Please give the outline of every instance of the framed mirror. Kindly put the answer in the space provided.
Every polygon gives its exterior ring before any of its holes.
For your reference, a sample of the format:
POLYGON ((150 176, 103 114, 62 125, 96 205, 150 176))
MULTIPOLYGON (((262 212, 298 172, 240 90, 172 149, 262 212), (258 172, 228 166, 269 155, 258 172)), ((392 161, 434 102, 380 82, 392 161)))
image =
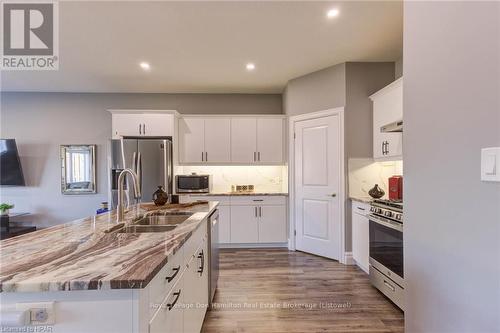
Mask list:
POLYGON ((96 177, 96 145, 61 145, 60 151, 62 176, 61 181, 61 192, 66 195, 83 194, 92 194, 97 192, 96 177))

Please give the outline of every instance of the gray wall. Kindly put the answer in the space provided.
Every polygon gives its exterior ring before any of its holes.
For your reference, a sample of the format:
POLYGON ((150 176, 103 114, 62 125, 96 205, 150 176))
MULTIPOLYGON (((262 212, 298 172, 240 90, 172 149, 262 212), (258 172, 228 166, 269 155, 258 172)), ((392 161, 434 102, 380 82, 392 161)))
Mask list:
POLYGON ((500 2, 418 2, 407 1, 404 7, 404 104, 405 240, 406 332, 500 332, 500 183, 480 182, 480 148, 500 145, 500 2))
MULTIPOLYGON (((372 157, 372 105, 368 96, 387 85, 394 80, 395 66, 393 62, 379 63, 365 63, 349 62, 340 64, 293 79, 289 81, 283 95, 283 102, 284 112, 290 116, 339 107, 345 107, 345 141, 346 181, 347 183, 347 160, 352 157, 372 157)), ((351 218, 350 214, 351 202, 346 200, 346 224, 345 247, 347 251, 351 251, 351 218)))
POLYGON ((336 107, 341 107, 345 105, 345 63, 337 65, 296 78, 289 81, 285 89, 283 105, 285 113, 290 116, 312 112, 319 111, 336 107))
POLYGON ((397 79, 401 77, 402 77, 403 73, 403 59, 402 57, 396 61, 394 65, 395 65, 395 78, 397 79))
POLYGON ((101 94, 45 93, 1 93, 0 129, 2 138, 16 138, 28 187, 0 188, 1 202, 14 202, 17 211, 25 211, 35 213, 35 217, 26 218, 26 222, 34 220, 35 224, 40 227, 53 225, 93 214, 101 201, 107 200, 107 172, 106 167, 107 143, 111 136, 111 115, 105 109, 113 108, 174 109, 182 113, 235 114, 282 114, 282 95, 249 95, 237 94, 231 95, 175 94, 101 94), (81 196, 63 196, 60 192, 60 180, 59 145, 77 143, 97 144, 98 178, 98 194, 81 196))

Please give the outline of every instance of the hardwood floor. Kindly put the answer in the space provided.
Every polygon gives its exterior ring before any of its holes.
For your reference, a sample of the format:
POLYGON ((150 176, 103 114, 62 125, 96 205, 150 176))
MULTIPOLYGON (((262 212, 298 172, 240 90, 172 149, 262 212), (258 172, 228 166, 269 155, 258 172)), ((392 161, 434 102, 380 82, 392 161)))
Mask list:
POLYGON ((290 252, 284 249, 239 249, 237 250, 221 250, 220 261, 220 275, 217 292, 214 301, 215 307, 207 312, 202 332, 324 332, 404 332, 403 313, 371 286, 367 275, 355 266, 346 266, 334 261, 301 252, 290 252))

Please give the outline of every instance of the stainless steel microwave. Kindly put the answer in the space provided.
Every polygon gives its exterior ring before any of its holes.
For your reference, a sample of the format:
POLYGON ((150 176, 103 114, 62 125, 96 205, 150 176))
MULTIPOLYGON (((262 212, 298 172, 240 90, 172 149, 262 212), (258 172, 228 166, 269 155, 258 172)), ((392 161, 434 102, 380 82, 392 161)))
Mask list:
POLYGON ((199 175, 193 174, 195 175, 176 175, 175 179, 176 189, 176 193, 210 193, 210 175, 199 175))

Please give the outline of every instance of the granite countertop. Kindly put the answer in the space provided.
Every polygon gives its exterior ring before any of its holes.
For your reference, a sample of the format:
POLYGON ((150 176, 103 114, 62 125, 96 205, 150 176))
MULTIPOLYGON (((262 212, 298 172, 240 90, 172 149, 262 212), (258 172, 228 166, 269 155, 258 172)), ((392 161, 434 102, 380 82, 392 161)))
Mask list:
POLYGON ((210 193, 192 193, 189 195, 202 196, 288 196, 288 193, 282 192, 212 192, 210 193))
MULTIPOLYGON (((218 205, 218 201, 179 209, 168 209, 172 211, 186 211, 193 212, 192 216, 172 231, 159 233, 104 233, 110 228, 117 225, 115 211, 74 221, 5 240, 0 241, 0 292, 32 292, 55 291, 89 290, 126 289, 144 288, 209 215, 218 205)), ((131 220, 147 212, 138 204, 127 211, 125 218, 131 220)))
POLYGON ((349 196, 350 199, 356 201, 366 203, 371 203, 374 199, 370 197, 356 196, 349 196))

